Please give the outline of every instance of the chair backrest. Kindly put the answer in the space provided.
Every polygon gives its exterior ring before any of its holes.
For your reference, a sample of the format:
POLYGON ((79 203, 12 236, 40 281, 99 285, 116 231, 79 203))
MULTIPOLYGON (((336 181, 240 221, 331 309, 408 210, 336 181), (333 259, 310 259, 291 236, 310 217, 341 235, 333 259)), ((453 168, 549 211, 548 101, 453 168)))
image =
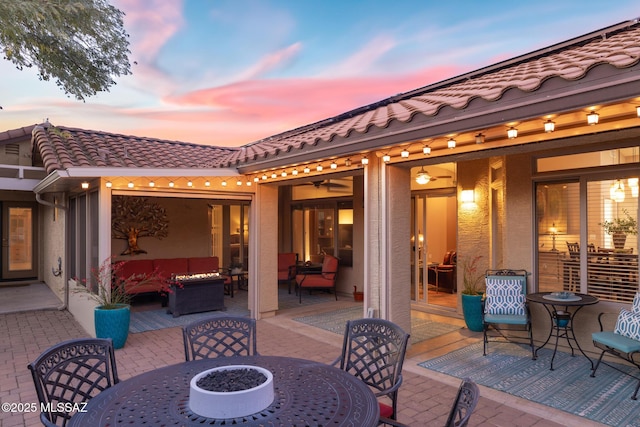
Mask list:
POLYGON ((368 385, 380 391, 384 391, 391 388, 398 382, 402 380, 401 372, 405 357, 409 334, 405 332, 397 325, 387 320, 375 318, 364 318, 348 321, 346 325, 342 351, 339 363, 340 368, 359 378, 368 385))
POLYGON ((443 260, 442 265, 450 265, 455 264, 456 260, 455 261, 456 256, 456 252, 454 251, 447 251, 444 256, 443 260))
POLYGON ((298 257, 297 253, 278 253, 278 271, 288 271, 291 266, 295 266, 297 263, 298 257))
POLYGON ((515 315, 522 316, 526 315, 527 274, 527 270, 514 270, 504 269, 502 270, 487 270, 485 276, 485 286, 486 290, 485 307, 484 311, 486 314, 503 315, 515 315))
POLYGON ((243 317, 225 316, 227 317, 216 317, 195 321, 183 327, 183 336, 185 356, 186 361, 199 359, 219 357, 257 355, 256 324, 255 319, 243 317))
MULTIPOLYGON (((322 273, 326 275, 327 273, 337 275, 338 270, 339 262, 338 258, 334 257, 333 255, 325 254, 322 265, 322 273)), ((325 277, 326 278, 332 278, 330 277, 325 277)))
POLYGON ((578 258, 580 253, 580 249, 578 241, 574 243, 570 242, 566 242, 567 247, 569 254, 571 258, 578 258))
MULTIPOLYGON (((73 407, 80 403, 85 402, 119 381, 115 361, 112 339, 86 338, 65 341, 53 346, 44 352, 34 361, 28 365, 32 375, 38 399, 41 404, 50 405, 57 408, 73 407)), ((41 417, 56 425, 65 425, 75 412, 42 411, 41 417)))
POLYGON ((465 378, 461 384, 459 389, 453 406, 451 410, 445 427, 463 427, 467 426, 470 417, 478 402, 480 395, 479 387, 469 379, 465 378))

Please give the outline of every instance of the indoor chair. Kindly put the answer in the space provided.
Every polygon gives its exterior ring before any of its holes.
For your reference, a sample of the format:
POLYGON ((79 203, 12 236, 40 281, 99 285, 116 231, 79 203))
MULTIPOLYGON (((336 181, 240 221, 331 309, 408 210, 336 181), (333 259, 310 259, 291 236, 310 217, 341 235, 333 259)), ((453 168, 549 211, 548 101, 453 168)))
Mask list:
MULTIPOLYGON (((465 378, 459 388, 453 405, 450 411, 445 427, 463 427, 467 426, 469 419, 479 400, 480 394, 479 387, 468 378, 465 378)), ((408 427, 408 425, 399 422, 390 418, 380 417, 380 424, 396 427, 408 427)))
POLYGON ((402 382, 402 370, 409 334, 405 332, 398 326, 387 320, 375 318, 364 318, 347 322, 344 337, 341 355, 332 364, 362 380, 366 384, 373 388, 377 397, 387 397, 390 403, 379 401, 380 417, 396 419, 398 390, 402 382))
POLYGON ((295 280, 297 269, 298 257, 298 253, 278 253, 278 271, 277 269, 278 276, 278 284, 288 284, 288 293, 291 294, 291 283, 295 280))
POLYGON ((319 272, 308 272, 296 275, 296 287, 299 294, 299 302, 301 303, 303 288, 312 289, 316 289, 333 290, 337 302, 337 297, 336 286, 339 262, 338 258, 325 253, 322 264, 322 270, 319 272))
MULTIPOLYGON (((106 389, 119 382, 116 366, 112 339, 88 338, 81 338, 62 342, 51 347, 35 359, 28 367, 31 372, 39 403, 56 408, 71 408, 89 400, 106 389)), ((65 426, 75 412, 63 412, 55 411, 41 411, 40 420, 46 426, 65 426)))
POLYGON ((483 355, 487 354, 488 344, 491 338, 500 338, 508 340, 525 339, 511 332, 516 331, 522 331, 526 333, 526 341, 531 349, 533 359, 535 359, 534 347, 533 343, 530 312, 526 301, 527 285, 527 277, 528 273, 524 270, 506 270, 487 270, 485 277, 486 290, 483 311, 483 355))
POLYGON ((256 320, 251 318, 227 316, 228 317, 216 317, 195 321, 183 327, 183 337, 185 357, 186 361, 199 359, 220 357, 257 355, 256 330, 256 320))
POLYGON ((635 376, 619 369, 614 365, 603 361, 603 356, 607 353, 631 363, 640 369, 640 293, 637 293, 634 298, 631 312, 623 308, 618 315, 615 326, 613 331, 605 331, 603 325, 603 317, 611 313, 600 313, 598 320, 600 327, 600 332, 591 333, 594 346, 602 350, 599 358, 590 376, 594 378, 596 372, 601 363, 603 363, 638 380, 636 387, 631 399, 636 400, 640 386, 640 376, 635 376))

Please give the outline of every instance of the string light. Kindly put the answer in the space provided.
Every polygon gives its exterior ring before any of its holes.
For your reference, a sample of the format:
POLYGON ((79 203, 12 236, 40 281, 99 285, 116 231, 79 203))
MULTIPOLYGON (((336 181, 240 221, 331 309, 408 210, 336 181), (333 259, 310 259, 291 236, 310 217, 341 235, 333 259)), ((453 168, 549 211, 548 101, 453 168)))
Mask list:
POLYGON ((390 162, 391 158, 389 154, 384 154, 386 155, 383 155, 382 159, 384 163, 386 163, 390 162))
POLYGON ((427 155, 431 154, 431 147, 429 146, 424 146, 423 149, 423 154, 427 155))
POLYGON ((507 135, 509 139, 514 139, 517 137, 518 133, 517 129, 513 127, 512 127, 507 130, 507 135))
POLYGON ((451 138, 447 141, 447 145, 449 149, 452 149, 456 147, 456 143, 455 139, 451 138))

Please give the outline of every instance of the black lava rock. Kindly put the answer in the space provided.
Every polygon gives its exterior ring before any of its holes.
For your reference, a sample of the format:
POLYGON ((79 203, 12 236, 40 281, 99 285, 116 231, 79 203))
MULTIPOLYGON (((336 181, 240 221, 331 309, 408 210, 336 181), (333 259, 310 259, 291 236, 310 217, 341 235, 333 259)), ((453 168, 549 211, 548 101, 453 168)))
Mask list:
POLYGON ((214 371, 202 377, 196 382, 197 386, 204 390, 216 392, 230 392, 250 389, 258 386, 266 381, 267 377, 259 371, 252 369, 242 368, 244 369, 235 369, 214 371))

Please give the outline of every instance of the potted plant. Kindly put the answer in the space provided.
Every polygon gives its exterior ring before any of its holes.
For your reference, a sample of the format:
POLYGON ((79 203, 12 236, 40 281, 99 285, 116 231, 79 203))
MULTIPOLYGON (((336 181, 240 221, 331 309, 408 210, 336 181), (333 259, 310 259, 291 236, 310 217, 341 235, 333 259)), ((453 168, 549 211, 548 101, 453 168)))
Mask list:
POLYGON ((94 321, 96 337, 101 338, 111 338, 115 349, 123 347, 128 336, 130 317, 130 306, 132 295, 129 291, 152 281, 162 281, 157 273, 132 275, 124 278, 122 272, 124 261, 113 262, 108 258, 96 269, 92 269, 92 279, 76 279, 76 283, 82 283, 74 291, 85 293, 98 304, 94 310, 94 321))
POLYGON ((638 231, 637 220, 630 215, 626 209, 622 209, 623 217, 614 218, 613 221, 605 221, 599 224, 603 227, 605 233, 611 235, 613 239, 615 249, 623 249, 625 245, 627 235, 637 235, 638 231))
POLYGON ((462 304, 464 319, 468 329, 477 332, 483 331, 482 312, 482 300, 484 292, 484 275, 478 271, 478 264, 482 256, 476 256, 470 259, 462 258, 460 264, 463 271, 463 277, 462 304))

